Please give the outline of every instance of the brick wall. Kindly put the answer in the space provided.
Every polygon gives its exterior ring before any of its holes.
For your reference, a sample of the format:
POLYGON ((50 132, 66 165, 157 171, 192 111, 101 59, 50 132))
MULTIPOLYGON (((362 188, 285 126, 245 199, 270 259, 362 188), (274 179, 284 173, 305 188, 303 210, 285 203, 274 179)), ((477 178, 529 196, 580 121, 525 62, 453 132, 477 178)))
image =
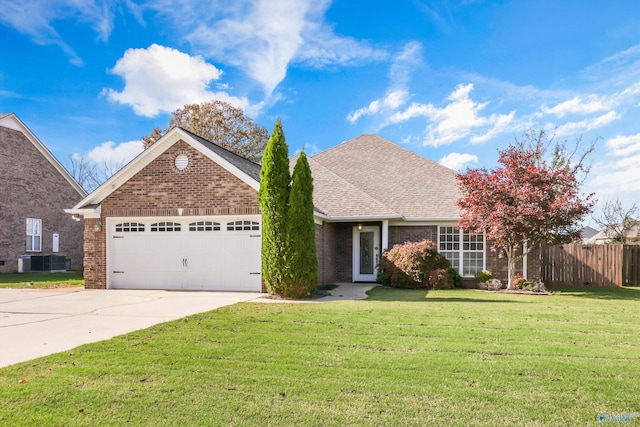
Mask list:
POLYGON ((49 255, 53 253, 53 233, 59 233, 59 252, 55 255, 63 255, 70 259, 72 269, 81 270, 83 258, 83 224, 72 219, 71 215, 65 213, 63 209, 72 207, 83 198, 56 169, 21 132, 0 126, 0 261, 4 261, 4 265, 0 265, 0 272, 17 272, 17 260, 20 255, 49 255), (26 253, 26 218, 42 219, 42 251, 26 253))
MULTIPOLYGON (((434 225, 429 225, 425 226, 389 226, 389 248, 396 244, 401 244, 407 241, 419 241, 424 239, 428 239, 436 243, 438 238, 438 227, 434 225)), ((490 250, 490 242, 487 242, 486 255, 486 269, 492 272, 494 277, 506 284, 508 279, 506 258, 499 258, 497 253, 490 250)), ((528 255, 528 279, 538 279, 540 275, 540 254, 539 247, 535 247, 528 255)), ((516 262, 516 273, 522 274, 522 261, 516 262)), ((475 286, 474 279, 465 279, 465 285, 471 286, 475 286)))
POLYGON ((435 225, 429 225, 425 226, 389 226, 389 237, 388 241, 390 250, 395 244, 401 244, 405 242, 415 242, 428 239, 437 244, 438 232, 438 227, 435 225))
MULTIPOLYGON (((506 257, 500 258, 497 253, 490 249, 490 242, 487 242, 486 257, 487 255, 486 266, 487 270, 491 271, 494 278, 499 279, 504 284, 508 283, 508 267, 506 257)), ((537 246, 531 250, 527 257, 527 279, 532 280, 540 278, 541 267, 540 250, 539 246, 537 246)), ((516 261, 515 270, 515 274, 523 274, 523 260, 516 261)))
MULTIPOLYGON (((105 226, 107 217, 178 216, 178 208, 183 208, 183 215, 230 215, 259 214, 257 191, 183 141, 178 141, 113 193, 102 201, 101 220, 105 226), (181 172, 174 168, 174 159, 179 154, 186 154, 189 158, 189 166, 181 172)), ((94 220, 87 220, 85 230, 85 286, 92 288, 106 288, 106 226, 99 234, 93 231, 94 220)))
POLYGON ((335 223, 335 236, 333 248, 335 260, 335 282, 352 282, 353 278, 353 227, 357 224, 353 223, 335 223))

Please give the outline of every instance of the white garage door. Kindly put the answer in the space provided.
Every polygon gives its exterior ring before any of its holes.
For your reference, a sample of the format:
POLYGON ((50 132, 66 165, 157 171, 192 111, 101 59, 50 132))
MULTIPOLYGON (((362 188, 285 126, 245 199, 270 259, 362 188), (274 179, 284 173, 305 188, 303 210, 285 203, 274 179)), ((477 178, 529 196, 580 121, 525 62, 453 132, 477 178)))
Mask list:
POLYGON ((167 218, 159 219, 108 219, 107 224, 107 265, 108 287, 116 289, 165 289, 261 291, 261 226, 259 217, 248 217, 167 218))

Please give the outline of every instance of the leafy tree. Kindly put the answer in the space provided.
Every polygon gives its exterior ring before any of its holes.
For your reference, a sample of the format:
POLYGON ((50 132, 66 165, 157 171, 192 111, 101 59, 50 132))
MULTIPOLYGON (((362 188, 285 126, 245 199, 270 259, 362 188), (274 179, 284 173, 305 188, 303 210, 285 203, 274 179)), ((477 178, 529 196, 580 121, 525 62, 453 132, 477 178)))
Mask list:
POLYGON ((316 247, 315 242, 315 230, 313 196, 313 180, 307 157, 303 150, 296 162, 293 173, 289 202, 287 229, 287 237, 288 241, 286 258, 288 275, 286 279, 287 283, 284 290, 284 296, 296 298, 302 298, 311 296, 316 287, 318 277, 316 247))
POLYGON ((516 262, 524 256, 537 244, 558 244, 572 241, 581 235, 577 224, 594 206, 593 195, 579 195, 579 184, 573 171, 565 167, 551 168, 543 158, 539 149, 512 145, 499 153, 499 167, 488 171, 484 168, 467 170, 464 174, 457 175, 458 183, 463 195, 458 201, 458 205, 464 210, 458 225, 473 232, 485 232, 488 240, 492 242, 492 249, 507 257, 508 269, 508 288, 512 289, 516 262))
POLYGON ((287 243, 287 219, 288 215, 289 187, 291 179, 289 169, 288 150, 280 119, 277 119, 274 129, 265 149, 260 176, 259 203, 262 215, 262 267, 263 277, 268 293, 278 295, 284 295, 286 267, 285 262, 285 250, 287 243))
POLYGON ((607 201, 603 204, 599 214, 593 218, 594 220, 602 229, 607 238, 612 242, 626 244, 631 230, 634 227, 640 222, 639 218, 640 210, 637 205, 637 202, 627 209, 618 198, 614 201, 607 201))
POLYGON ((145 148, 149 147, 159 139, 170 129, 176 126, 182 127, 203 138, 257 163, 261 161, 263 152, 269 136, 267 129, 253 122, 251 118, 244 115, 243 110, 235 107, 225 102, 215 100, 198 104, 189 104, 173 112, 167 129, 163 131, 156 127, 150 134, 142 138, 145 148))

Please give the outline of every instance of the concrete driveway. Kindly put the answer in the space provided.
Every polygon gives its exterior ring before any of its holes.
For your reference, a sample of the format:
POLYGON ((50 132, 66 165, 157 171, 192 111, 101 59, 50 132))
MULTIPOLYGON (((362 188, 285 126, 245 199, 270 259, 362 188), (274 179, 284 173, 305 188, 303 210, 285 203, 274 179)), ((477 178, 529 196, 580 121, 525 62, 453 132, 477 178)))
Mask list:
POLYGON ((63 288, 51 290, 25 289, 0 289, 0 367, 71 349, 82 344, 100 341, 157 324, 244 301, 250 301, 260 297, 261 293, 227 292, 193 292, 146 290, 87 290, 80 288, 63 288))

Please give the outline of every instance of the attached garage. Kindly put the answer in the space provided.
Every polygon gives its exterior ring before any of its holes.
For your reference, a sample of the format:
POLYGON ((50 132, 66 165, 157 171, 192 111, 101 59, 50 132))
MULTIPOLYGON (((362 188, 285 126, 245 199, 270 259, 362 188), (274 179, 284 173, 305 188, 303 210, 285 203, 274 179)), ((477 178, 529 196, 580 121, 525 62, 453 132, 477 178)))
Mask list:
POLYGON ((261 261, 260 257, 261 239, 259 217, 171 217, 167 218, 110 218, 107 222, 107 287, 115 289, 147 289, 245 291, 261 292, 261 261))
POLYGON ((65 211, 85 220, 85 287, 99 289, 151 289, 261 292, 262 288, 261 267, 262 220, 258 200, 260 166, 181 128, 174 128, 118 172, 73 208, 65 211))

